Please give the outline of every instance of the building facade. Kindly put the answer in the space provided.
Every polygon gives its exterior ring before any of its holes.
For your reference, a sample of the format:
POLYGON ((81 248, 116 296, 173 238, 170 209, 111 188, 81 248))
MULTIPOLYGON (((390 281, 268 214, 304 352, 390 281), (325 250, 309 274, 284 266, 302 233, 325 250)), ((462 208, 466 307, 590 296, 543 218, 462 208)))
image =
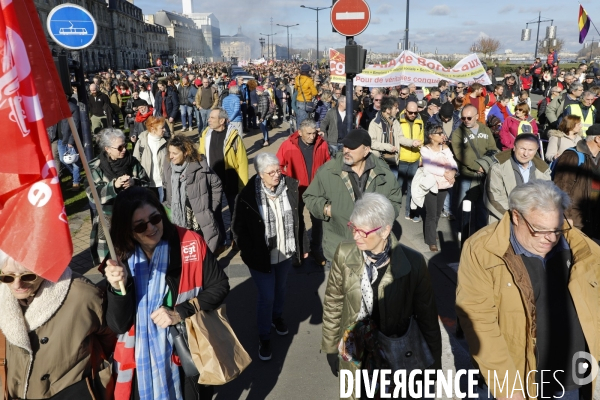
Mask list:
POLYGON ((113 42, 113 55, 117 69, 136 69, 143 68, 148 66, 148 61, 146 45, 145 25, 142 10, 138 7, 126 0, 108 0, 108 7, 111 19, 113 42))
POLYGON ((53 41, 48 33, 46 25, 48 16, 51 10, 58 5, 69 2, 83 7, 89 11, 94 16, 98 28, 98 32, 95 40, 90 46, 83 50, 79 51, 67 51, 69 57, 82 63, 86 71, 92 71, 106 70, 111 67, 116 67, 116 61, 113 51, 113 40, 111 15, 107 6, 106 0, 34 0, 34 4, 43 27, 50 48, 54 54, 60 53, 64 49, 53 41))
POLYGON ((182 15, 166 11, 159 11, 153 15, 146 16, 146 22, 164 26, 168 34, 169 52, 171 55, 171 60, 175 63, 180 63, 193 60, 198 61, 202 58, 208 58, 210 51, 204 37, 202 30, 198 28, 193 20, 182 15), (173 61, 173 55, 177 58, 173 61))
POLYGON ((252 56, 254 44, 254 41, 242 33, 242 28, 239 26, 237 34, 230 36, 220 36, 222 60, 229 60, 233 57, 236 57, 239 61, 250 60, 252 56))
POLYGON ((170 55, 169 51, 168 34, 166 28, 160 25, 145 23, 145 34, 147 58, 150 65, 156 65, 156 61, 159 57, 162 60, 168 60, 170 55))
POLYGON ((213 13, 192 13, 187 15, 190 18, 194 21, 198 29, 201 29, 207 44, 209 52, 208 59, 200 61, 217 61, 221 58, 220 37, 220 25, 218 20, 213 13))

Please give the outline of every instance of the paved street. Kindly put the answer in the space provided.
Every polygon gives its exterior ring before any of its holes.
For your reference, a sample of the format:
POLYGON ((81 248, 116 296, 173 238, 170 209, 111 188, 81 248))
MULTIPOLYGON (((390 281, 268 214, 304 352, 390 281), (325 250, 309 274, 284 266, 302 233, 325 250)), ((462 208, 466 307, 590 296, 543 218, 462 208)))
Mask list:
MULTIPOLYGON (((222 400, 239 399, 299 399, 334 399, 339 397, 338 380, 332 376, 324 354, 320 353, 322 305, 328 273, 310 261, 303 266, 293 270, 288 280, 288 292, 284 316, 290 332, 287 336, 272 335, 273 359, 268 362, 260 361, 257 356, 258 344, 256 321, 256 290, 247 268, 242 262, 238 253, 227 251, 218 259, 230 279, 231 291, 226 300, 228 314, 233 328, 254 361, 240 377, 226 385, 216 388, 216 399, 222 400)), ((423 240, 423 224, 410 221, 401 218, 393 231, 401 237, 402 243, 423 253, 427 260, 435 291, 440 319, 445 327, 445 367, 469 368, 470 364, 465 342, 455 340, 453 334, 455 325, 454 296, 456 281, 456 271, 447 264, 458 261, 459 251, 448 220, 442 218, 439 225, 441 253, 431 253, 423 240)), ((91 228, 89 211, 84 211, 70 217, 74 248, 74 257, 70 266, 94 281, 98 281, 102 278, 91 264, 89 253, 89 232, 91 228)), ((259 152, 276 152, 280 145, 288 136, 287 123, 280 128, 270 132, 271 146, 262 148, 262 134, 256 130, 243 139, 248 150, 249 164, 259 152)), ((250 165, 250 176, 254 175, 254 168, 250 165)), ((309 222, 308 213, 304 217, 309 222)))

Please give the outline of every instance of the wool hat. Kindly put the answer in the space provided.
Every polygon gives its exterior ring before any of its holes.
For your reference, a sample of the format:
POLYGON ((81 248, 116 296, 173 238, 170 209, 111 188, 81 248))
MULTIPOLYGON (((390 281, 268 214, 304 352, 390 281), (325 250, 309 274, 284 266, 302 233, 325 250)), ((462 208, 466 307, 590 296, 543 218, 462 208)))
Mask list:
POLYGON ((311 70, 310 66, 307 64, 303 64, 301 67, 301 72, 310 72, 311 70))
POLYGON ((352 150, 357 149, 361 144, 366 146, 371 147, 371 138, 369 134, 366 130, 362 129, 354 129, 342 140, 342 144, 346 147, 352 150))
POLYGON ((196 79, 194 82, 195 85, 198 86, 202 85, 202 80, 200 79, 196 79))
POLYGON ((146 100, 138 98, 139 99, 134 100, 134 107, 147 106, 148 106, 148 104, 146 100))
POLYGON ((262 86, 257 86, 256 89, 256 91, 263 91, 264 93, 264 87, 262 86))
POLYGON ((441 103, 439 99, 431 99, 428 101, 428 105, 434 104, 435 105, 438 107, 441 107, 441 103))
POLYGON ((441 108, 439 112, 440 117, 449 118, 453 116, 454 110, 454 106, 449 102, 445 102, 447 103, 442 104, 441 108))

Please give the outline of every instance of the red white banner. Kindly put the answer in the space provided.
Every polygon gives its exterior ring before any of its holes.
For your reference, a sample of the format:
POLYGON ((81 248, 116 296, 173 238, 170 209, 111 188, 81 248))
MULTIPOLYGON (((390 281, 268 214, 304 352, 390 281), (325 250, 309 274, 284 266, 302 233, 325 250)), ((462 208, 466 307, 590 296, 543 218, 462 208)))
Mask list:
POLYGON ((0 119, 2 123, 2 144, 0 151, 0 249, 28 269, 51 281, 57 281, 72 258, 73 248, 58 177, 46 128, 71 115, 45 36, 32 0, 0 0, 0 119))
POLYGON ((329 49, 330 71, 330 81, 333 83, 346 83, 345 64, 345 55, 332 48, 329 49))

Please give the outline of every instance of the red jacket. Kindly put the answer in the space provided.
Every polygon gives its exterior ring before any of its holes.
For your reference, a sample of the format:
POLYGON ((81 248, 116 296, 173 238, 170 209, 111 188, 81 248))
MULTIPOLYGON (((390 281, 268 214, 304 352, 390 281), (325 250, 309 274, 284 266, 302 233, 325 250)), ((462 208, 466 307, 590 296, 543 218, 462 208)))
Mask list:
MULTIPOLYGON (((513 116, 511 116, 505 120, 499 133, 500 138, 502 145, 502 150, 512 149, 514 146, 514 142, 517 135, 525 132, 519 132, 519 127, 522 121, 513 116)), ((537 136, 538 134, 538 127, 536 122, 534 118, 528 117, 527 121, 531 124, 532 132, 526 132, 531 133, 537 136)))
POLYGON ((284 174, 299 181, 299 194, 301 196, 311 182, 320 166, 330 160, 329 149, 326 141, 323 140, 321 136, 317 135, 314 147, 312 169, 310 178, 307 173, 306 164, 298 143, 300 139, 298 131, 297 131, 282 143, 276 155, 279 160, 281 169, 284 174))
POLYGON ((523 90, 528 90, 532 87, 533 77, 532 75, 527 76, 523 75, 520 76, 521 85, 523 90))

